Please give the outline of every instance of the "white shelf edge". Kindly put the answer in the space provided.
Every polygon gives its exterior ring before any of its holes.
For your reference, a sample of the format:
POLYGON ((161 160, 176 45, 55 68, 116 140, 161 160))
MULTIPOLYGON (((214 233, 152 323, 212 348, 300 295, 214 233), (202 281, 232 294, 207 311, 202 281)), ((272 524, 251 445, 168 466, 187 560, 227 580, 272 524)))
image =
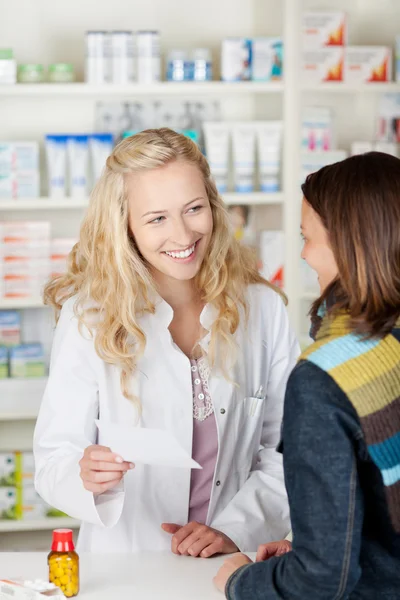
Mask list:
POLYGON ((283 203, 284 197, 283 192, 269 193, 260 192, 244 193, 228 193, 221 194, 224 201, 227 205, 264 205, 279 204, 283 203))
POLYGON ((90 199, 86 197, 77 199, 73 198, 68 198, 54 199, 47 197, 38 197, 40 198, 24 199, 14 199, 0 200, 0 212, 9 211, 25 211, 48 210, 73 210, 87 208, 90 199))
POLYGON ((4 84, 0 86, 0 95, 9 97, 22 96, 30 97, 35 96, 45 97, 66 96, 120 96, 179 95, 220 95, 238 93, 248 94, 255 93, 282 93, 284 88, 284 83, 280 81, 272 82, 254 82, 250 81, 238 82, 225 82, 221 81, 201 82, 167 82, 163 81, 150 84, 142 84, 136 83, 124 85, 104 84, 97 85, 84 83, 50 84, 46 83, 38 84, 14 84, 10 85, 4 84))
POLYGON ((49 308, 44 305, 41 298, 0 298, 0 310, 28 309, 29 308, 49 308))
POLYGON ((300 294, 300 299, 302 300, 306 300, 311 301, 311 302, 315 300, 319 297, 319 293, 317 291, 315 292, 304 292, 300 294))
POLYGON ((366 92, 373 93, 400 92, 400 82, 391 82, 354 84, 342 82, 322 82, 318 84, 301 84, 301 91, 306 92, 325 92, 346 93, 362 93, 366 92))
MULTIPOLYGON (((42 197, 35 199, 26 199, 0 200, 0 212, 48 210, 50 211, 83 209, 87 208, 89 201, 88 197, 77 199, 70 198, 54 199, 46 197, 42 197)), ((241 193, 232 193, 228 192, 221 195, 226 203, 231 205, 238 204, 261 205, 278 204, 282 203, 284 197, 282 192, 270 193, 261 192, 241 193)))
POLYGON ((30 531, 51 530, 61 528, 71 528, 75 529, 80 527, 80 521, 67 517, 48 517, 43 519, 31 520, 0 520, 0 532, 9 532, 30 531))

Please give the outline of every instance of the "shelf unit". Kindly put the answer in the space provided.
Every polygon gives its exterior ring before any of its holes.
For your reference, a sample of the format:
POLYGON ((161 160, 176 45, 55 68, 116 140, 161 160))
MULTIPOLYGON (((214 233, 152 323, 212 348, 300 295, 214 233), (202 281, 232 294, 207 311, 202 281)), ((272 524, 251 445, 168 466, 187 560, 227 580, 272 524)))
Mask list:
POLYGON ((67 517, 47 517, 47 518, 31 520, 0 520, 0 533, 20 532, 37 531, 44 531, 62 528, 78 529, 80 527, 80 523, 78 520, 67 517))

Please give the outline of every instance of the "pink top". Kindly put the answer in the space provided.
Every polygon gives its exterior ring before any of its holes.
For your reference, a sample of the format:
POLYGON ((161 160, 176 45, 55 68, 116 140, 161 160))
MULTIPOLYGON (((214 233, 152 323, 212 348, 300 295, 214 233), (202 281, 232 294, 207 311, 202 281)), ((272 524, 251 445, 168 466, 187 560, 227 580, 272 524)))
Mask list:
POLYGON ((203 358, 196 360, 191 360, 193 398, 193 435, 192 458, 201 465, 202 469, 193 469, 191 475, 191 482, 188 520, 205 524, 206 522, 218 451, 218 437, 216 421, 208 386, 208 375, 209 369, 205 360, 203 358))

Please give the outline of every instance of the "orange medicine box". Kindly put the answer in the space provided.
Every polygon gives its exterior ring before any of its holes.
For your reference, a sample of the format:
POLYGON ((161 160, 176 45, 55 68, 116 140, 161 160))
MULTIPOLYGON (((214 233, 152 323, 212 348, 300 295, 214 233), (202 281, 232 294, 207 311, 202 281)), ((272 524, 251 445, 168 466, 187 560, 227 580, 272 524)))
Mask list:
POLYGON ((318 49, 323 47, 340 46, 345 46, 347 42, 347 18, 345 13, 340 11, 333 12, 331 11, 314 11, 303 13, 302 32, 303 50, 309 50, 318 49))
POLYGON ((341 47, 329 47, 316 50, 307 51, 303 52, 302 63, 302 79, 304 84, 310 85, 326 82, 343 81, 344 55, 344 49, 341 47))
POLYGON ((371 46, 350 46, 345 49, 344 72, 344 82, 351 84, 357 84, 369 82, 387 82, 392 80, 392 51, 389 47, 371 46))

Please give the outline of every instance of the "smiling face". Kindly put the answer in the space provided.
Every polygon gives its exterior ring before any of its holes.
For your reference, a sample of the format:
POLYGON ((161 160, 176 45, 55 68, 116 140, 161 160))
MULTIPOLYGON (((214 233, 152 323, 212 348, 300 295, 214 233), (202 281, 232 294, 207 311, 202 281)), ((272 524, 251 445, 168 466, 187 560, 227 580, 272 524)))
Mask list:
POLYGON ((129 206, 129 226, 141 254, 150 267, 155 278, 161 274, 172 279, 183 281, 193 279, 200 269, 212 235, 213 221, 211 209, 201 173, 195 165, 181 161, 173 161, 159 168, 130 174, 126 178, 129 206))
POLYGON ((302 204, 302 217, 301 228, 304 244, 301 256, 316 273, 317 271, 321 294, 327 287, 338 275, 338 268, 329 242, 328 233, 323 224, 319 216, 304 197, 302 204))

